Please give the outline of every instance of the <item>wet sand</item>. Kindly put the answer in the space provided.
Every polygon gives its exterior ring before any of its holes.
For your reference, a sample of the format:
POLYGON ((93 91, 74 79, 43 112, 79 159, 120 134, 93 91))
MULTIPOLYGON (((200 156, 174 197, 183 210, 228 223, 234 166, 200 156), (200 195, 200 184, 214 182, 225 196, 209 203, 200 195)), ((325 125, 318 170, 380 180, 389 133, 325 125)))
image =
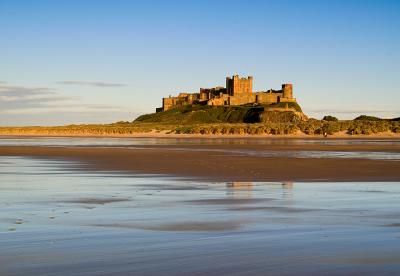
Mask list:
POLYGON ((239 222, 241 221, 227 221, 222 220, 218 221, 189 221, 177 223, 167 223, 151 225, 135 224, 124 223, 116 224, 98 224, 90 225, 88 226, 101 227, 106 227, 128 229, 135 229, 153 231, 189 232, 194 231, 194 232, 203 231, 231 231, 240 229, 247 221, 239 222))
POLYGON ((101 205, 118 202, 130 201, 130 199, 126 198, 118 198, 112 197, 114 198, 82 198, 65 201, 64 203, 69 203, 88 204, 97 204, 101 205))
POLYGON ((204 144, 200 142, 196 144, 174 145, 139 145, 132 147, 120 147, 116 146, 100 147, 55 147, 33 146, 0 146, 0 156, 19 156, 58 160, 79 161, 81 165, 75 168, 79 169, 97 171, 113 171, 127 173, 158 174, 194 178, 209 181, 353 181, 400 181, 400 160, 383 160, 367 158, 336 158, 333 153, 337 155, 356 152, 360 155, 366 153, 371 155, 393 153, 398 155, 400 151, 400 144, 304 144, 282 143, 265 145, 251 144, 204 144), (293 157, 289 155, 302 153, 302 158, 293 157), (326 156, 322 158, 314 157, 325 152, 326 156), (272 155, 257 154, 262 153, 275 153, 272 155), (314 154, 308 157, 307 153, 314 154))

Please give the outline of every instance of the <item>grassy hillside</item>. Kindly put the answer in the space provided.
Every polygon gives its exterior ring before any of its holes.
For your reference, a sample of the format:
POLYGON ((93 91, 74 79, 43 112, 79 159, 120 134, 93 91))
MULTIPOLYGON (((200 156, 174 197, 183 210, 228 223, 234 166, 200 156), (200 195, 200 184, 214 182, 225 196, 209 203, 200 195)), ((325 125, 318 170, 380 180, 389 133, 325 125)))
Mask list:
POLYGON ((164 123, 181 124, 204 123, 224 123, 222 122, 235 123, 243 122, 247 119, 247 114, 255 110, 253 107, 238 106, 236 107, 218 107, 195 105, 188 105, 183 107, 177 108, 163 112, 149 114, 143 115, 137 118, 134 122, 141 122, 164 123))
POLYGON ((102 125, 76 125, 45 127, 0 127, 0 135, 32 135, 77 136, 109 136, 130 135, 146 133, 156 133, 160 132, 164 133, 189 134, 221 134, 225 135, 236 134, 255 134, 264 135, 287 134, 293 134, 299 131, 309 135, 320 135, 324 133, 331 135, 341 132, 356 135, 365 135, 381 133, 400 133, 400 121, 389 120, 373 121, 348 120, 340 121, 328 121, 311 119, 307 121, 277 123, 267 122, 247 124, 248 123, 212 123, 174 124, 150 122, 120 122, 112 124, 102 125))
POLYGON ((284 108, 287 106, 290 108, 301 112, 301 108, 295 103, 289 103, 287 104, 280 104, 272 105, 265 108, 262 106, 215 106, 190 105, 162 112, 143 115, 137 118, 134 122, 158 123, 181 124, 179 125, 206 123, 249 123, 270 122, 292 122, 302 120, 292 111, 268 111, 268 107, 277 108, 284 108))
POLYGON ((358 121, 400 121, 400 117, 389 119, 383 119, 378 117, 365 115, 361 115, 357 117, 353 120, 358 121))
POLYGON ((302 112, 302 110, 299 104, 295 102, 290 102, 286 103, 284 102, 280 102, 282 103, 277 103, 266 106, 266 108, 267 110, 273 108, 280 108, 285 109, 286 107, 292 109, 296 110, 298 112, 302 112))
MULTIPOLYGON (((325 116, 323 120, 309 119, 297 111, 285 111, 287 106, 282 104, 281 106, 269 106, 265 108, 261 106, 225 106, 217 107, 194 105, 158 113, 149 114, 141 116, 132 122, 123 121, 111 124, 74 125, 46 127, 35 126, 31 127, 0 127, 0 135, 27 135, 72 136, 129 136, 146 133, 183 134, 209 134, 228 135, 255 134, 262 135, 293 134, 299 132, 309 135, 315 135, 345 133, 353 135, 365 135, 383 133, 395 133, 400 134, 400 118, 386 119, 363 115, 351 120, 339 120, 332 116, 325 116), (275 107, 282 108, 282 111, 275 111, 275 107)), ((293 105, 288 105, 293 110, 302 110, 293 105)))

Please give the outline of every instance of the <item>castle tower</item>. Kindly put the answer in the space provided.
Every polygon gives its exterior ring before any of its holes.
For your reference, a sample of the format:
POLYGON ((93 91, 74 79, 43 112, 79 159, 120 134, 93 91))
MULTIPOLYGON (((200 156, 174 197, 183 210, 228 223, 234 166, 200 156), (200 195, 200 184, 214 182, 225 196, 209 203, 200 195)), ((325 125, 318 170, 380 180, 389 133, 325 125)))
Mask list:
POLYGON ((293 97, 293 88, 292 84, 282 84, 282 97, 288 99, 292 99, 293 97))
POLYGON ((229 77, 226 78, 226 89, 228 94, 232 96, 234 96, 246 94, 251 94, 252 92, 252 83, 253 77, 251 76, 246 77, 248 78, 241 78, 237 75, 236 75, 231 78, 229 77))

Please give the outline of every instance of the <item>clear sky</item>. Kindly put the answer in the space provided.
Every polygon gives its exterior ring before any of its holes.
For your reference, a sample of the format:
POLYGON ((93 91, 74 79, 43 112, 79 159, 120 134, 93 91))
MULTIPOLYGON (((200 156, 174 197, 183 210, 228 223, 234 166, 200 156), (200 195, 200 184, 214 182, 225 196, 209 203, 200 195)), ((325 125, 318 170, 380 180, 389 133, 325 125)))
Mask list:
POLYGON ((134 119, 137 115, 154 111, 161 103, 161 97, 184 91, 197 92, 199 88, 225 85, 225 77, 236 74, 254 76, 253 84, 254 90, 279 89, 282 83, 293 83, 295 96, 307 115, 318 118, 329 113, 343 119, 365 114, 387 117, 400 117, 400 1, 323 1, 284 1, 237 1, 233 0, 163 1, 35 0, 0 0, 0 125, 50 125, 76 123, 111 122, 134 119))

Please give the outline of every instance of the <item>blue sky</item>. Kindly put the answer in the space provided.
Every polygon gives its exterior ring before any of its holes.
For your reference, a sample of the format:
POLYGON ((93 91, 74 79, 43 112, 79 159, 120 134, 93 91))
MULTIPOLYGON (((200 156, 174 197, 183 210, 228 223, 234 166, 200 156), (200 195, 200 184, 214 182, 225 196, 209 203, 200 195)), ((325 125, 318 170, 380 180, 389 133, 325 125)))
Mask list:
POLYGON ((197 92, 199 88, 224 85, 225 77, 235 74, 254 76, 254 90, 278 89, 282 83, 293 83, 295 95, 307 115, 318 118, 330 113, 344 119, 366 114, 387 117, 400 116, 400 90, 397 83, 400 73, 400 1, 284 1, 225 1, 221 0, 177 1, 98 1, 92 0, 44 1, 0 0, 0 125, 51 125, 75 123, 105 123, 123 120, 131 120, 140 114, 152 112, 161 104, 161 97, 184 91, 197 92))

